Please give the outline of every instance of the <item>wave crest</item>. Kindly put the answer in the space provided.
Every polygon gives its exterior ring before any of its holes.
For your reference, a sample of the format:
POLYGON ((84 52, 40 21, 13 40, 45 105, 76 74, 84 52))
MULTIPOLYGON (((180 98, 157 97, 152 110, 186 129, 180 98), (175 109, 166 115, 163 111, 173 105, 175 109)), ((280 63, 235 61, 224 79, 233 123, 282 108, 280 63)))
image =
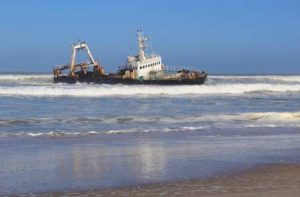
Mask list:
MULTIPOLYGON (((115 126, 109 130, 76 131, 50 131, 10 132, 1 132, 0 137, 25 137, 65 137, 93 135, 114 134, 142 133, 157 132, 176 132, 195 131, 199 131, 213 128, 215 129, 234 128, 273 127, 300 128, 300 112, 252 112, 254 113, 223 114, 215 115, 211 114, 195 116, 184 116, 166 117, 147 117, 141 118, 138 116, 127 117, 129 122, 134 124, 130 124, 136 128, 118 128, 117 122, 123 117, 113 118, 111 117, 94 119, 85 118, 85 121, 90 121, 101 120, 101 123, 107 123, 115 126), (154 120, 155 118, 157 123, 168 123, 166 124, 161 124, 161 127, 153 127, 152 124, 143 126, 143 128, 137 128, 137 123, 154 120), (173 125, 171 127, 167 125, 173 125)), ((55 125, 59 119, 32 119, 27 121, 34 123, 46 121, 47 122, 49 121, 55 125)), ((4 124, 0 126, 4 126, 15 121, 4 120, 0 120, 4 124)), ((73 118, 66 121, 80 121, 80 118, 73 118)), ((17 123, 26 122, 26 120, 21 120, 17 123)))
POLYGON ((300 92, 300 84, 295 84, 291 85, 285 84, 227 84, 205 85, 174 86, 134 85, 95 85, 80 84, 76 85, 40 86, 26 86, 22 87, 18 86, 9 87, 5 86, 0 86, 0 95, 17 96, 23 96, 54 97, 65 96, 88 97, 98 97, 121 96, 149 96, 178 95, 178 96, 185 95, 200 95, 229 94, 234 95, 258 92, 300 92))

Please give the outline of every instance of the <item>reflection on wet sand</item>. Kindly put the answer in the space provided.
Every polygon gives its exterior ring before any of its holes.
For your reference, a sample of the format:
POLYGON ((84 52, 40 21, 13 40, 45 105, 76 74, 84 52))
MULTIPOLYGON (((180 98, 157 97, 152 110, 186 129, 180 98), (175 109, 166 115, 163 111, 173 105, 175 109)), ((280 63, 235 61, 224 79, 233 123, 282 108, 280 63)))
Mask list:
POLYGON ((141 143, 138 147, 137 151, 138 155, 137 159, 139 159, 141 167, 140 166, 140 171, 142 176, 144 180, 152 179, 158 176, 164 176, 166 171, 167 157, 166 153, 166 149, 164 148, 163 144, 157 144, 156 142, 155 146, 146 143, 146 144, 141 143))
POLYGON ((105 179, 105 177, 113 177, 127 176, 129 172, 135 176, 134 179, 143 180, 151 180, 165 175, 167 161, 165 148, 163 143, 157 143, 142 141, 127 147, 125 146, 121 148, 119 146, 91 145, 74 145, 70 150, 70 154, 65 154, 70 158, 65 158, 59 162, 58 169, 57 169, 64 177, 69 174, 70 178, 78 181, 86 179, 105 179))
POLYGON ((300 134, 295 134, 256 136, 246 136, 232 137, 216 136, 212 137, 198 136, 188 137, 183 134, 169 136, 166 140, 163 136, 154 137, 127 135, 106 136, 75 139, 33 139, 26 144, 19 144, 19 139, 12 139, 19 147, 13 149, 2 146, 0 141, 0 165, 0 188, 1 194, 56 191, 96 189, 123 186, 128 186, 169 181, 188 180, 218 176, 227 171, 268 163, 276 163, 284 161, 298 161, 300 150, 299 144, 300 134))

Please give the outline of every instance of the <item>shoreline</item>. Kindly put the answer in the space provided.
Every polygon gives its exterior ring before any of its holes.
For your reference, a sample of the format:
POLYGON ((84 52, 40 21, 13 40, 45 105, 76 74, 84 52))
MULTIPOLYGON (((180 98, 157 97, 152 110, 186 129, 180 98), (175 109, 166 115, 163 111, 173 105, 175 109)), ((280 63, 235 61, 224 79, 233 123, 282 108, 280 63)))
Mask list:
POLYGON ((219 135, 212 137, 195 133, 184 133, 152 135, 117 135, 101 137, 75 138, 30 138, 26 140, 17 137, 12 140, 0 139, 1 143, 3 163, 1 190, 0 195, 25 196, 39 195, 44 196, 80 196, 84 195, 93 196, 136 196, 140 195, 151 196, 187 196, 226 195, 231 196, 236 193, 251 193, 251 189, 259 189, 259 192, 271 192, 274 188, 285 189, 280 186, 286 184, 284 180, 278 186, 278 180, 287 176, 286 172, 292 172, 297 176, 288 178, 289 185, 296 185, 299 189, 300 165, 298 144, 300 136, 296 135, 283 135, 243 136, 235 137, 226 131, 228 136, 219 135), (269 177, 265 182, 269 182, 277 187, 272 188, 261 181, 256 186, 253 180, 264 178, 269 177), (16 169, 25 169, 17 174, 12 173, 16 169), (270 173, 283 175, 275 177, 270 175, 270 173), (22 163, 18 162, 19 158, 25 158, 22 163), (12 148, 9 144, 17 145, 12 148))
POLYGON ((270 196, 275 197, 283 196, 288 197, 297 196, 300 192, 300 164, 270 164, 268 165, 263 165, 237 172, 233 171, 226 175, 218 177, 205 179, 200 179, 181 181, 174 181, 161 183, 145 184, 134 186, 121 187, 101 189, 96 189, 80 191, 53 192, 49 193, 37 194, 43 196, 120 196, 202 196, 208 196, 213 197, 224 196, 222 197, 237 196, 249 197, 256 196, 270 196))

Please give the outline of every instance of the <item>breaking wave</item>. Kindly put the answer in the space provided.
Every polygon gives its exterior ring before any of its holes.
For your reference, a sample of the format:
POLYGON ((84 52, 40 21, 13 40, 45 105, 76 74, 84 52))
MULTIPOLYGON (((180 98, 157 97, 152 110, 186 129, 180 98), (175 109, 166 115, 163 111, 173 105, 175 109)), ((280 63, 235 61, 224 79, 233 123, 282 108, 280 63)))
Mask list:
POLYGON ((300 75, 289 75, 285 76, 275 75, 261 75, 259 76, 210 76, 211 79, 218 79, 235 80, 239 80, 264 81, 262 80, 267 81, 272 82, 272 81, 277 83, 284 82, 291 82, 300 83, 300 75))
POLYGON ((183 95, 228 94, 242 94, 254 92, 300 92, 300 84, 286 85, 288 84, 227 84, 205 85, 179 86, 157 86, 145 85, 141 86, 135 85, 136 86, 120 85, 89 85, 79 84, 74 86, 70 85, 46 86, 29 86, 19 87, 21 86, 14 87, 0 86, 0 95, 19 96, 25 96, 54 97, 65 96, 88 97, 98 97, 121 96, 148 96, 177 95, 183 95))
POLYGON ((296 75, 292 76, 216 76, 210 76, 205 84, 206 85, 200 85, 168 86, 146 85, 111 85, 81 84, 79 83, 71 85, 65 84, 54 84, 52 81, 52 75, 0 75, 0 96, 25 96, 48 97, 63 97, 67 96, 84 97, 98 97, 121 96, 155 96, 172 95, 176 96, 189 95, 196 95, 225 94, 236 95, 255 92, 300 92, 300 76, 296 75))
POLYGON ((205 128, 200 126, 198 127, 189 127, 169 128, 160 128, 142 129, 138 128, 124 129, 120 129, 104 131, 87 131, 81 132, 77 131, 73 132, 71 131, 67 132, 61 131, 38 132, 16 132, 10 133, 8 132, 0 133, 0 137, 53 137, 57 138, 62 137, 73 137, 78 136, 97 135, 118 134, 142 133, 157 132, 174 132, 187 131, 185 132, 192 131, 197 131, 202 130, 205 128))
POLYGON ((53 81, 52 75, 0 75, 0 84, 9 85, 50 85, 53 81))
POLYGON ((26 75, 16 74, 6 74, 4 75, 0 75, 0 81, 27 81, 25 80, 29 81, 40 80, 45 80, 45 79, 49 80, 50 79, 51 81, 53 76, 48 74, 37 74, 29 75, 31 74, 26 75))
POLYGON ((1 132, 0 137, 44 137, 64 137, 81 136, 92 135, 115 134, 143 133, 156 132, 176 132, 199 131, 220 128, 218 129, 231 128, 253 128, 257 127, 268 128, 282 127, 289 128, 300 128, 300 112, 254 112, 252 113, 223 114, 215 115, 210 114, 204 115, 194 116, 154 117, 149 116, 143 117, 136 116, 118 117, 88 118, 58 119, 44 118, 17 120, 0 120, 0 126, 8 126, 12 124, 33 124, 40 123, 44 124, 45 122, 56 125, 60 123, 73 123, 78 122, 81 124, 85 123, 89 124, 89 121, 95 122, 93 121, 99 122, 99 124, 112 124, 117 129, 82 131, 51 131, 35 132, 31 131, 29 132, 25 131, 17 132, 1 132), (150 123, 149 126, 145 125, 141 128, 137 127, 131 128, 117 128, 118 124, 129 123, 135 123, 130 126, 138 126, 138 123, 150 123), (157 124, 162 125, 159 127, 152 127, 153 120, 157 124), (168 125, 172 125, 172 127, 166 126, 168 125))
POLYGON ((250 113, 224 114, 209 114, 186 116, 188 115, 176 116, 149 116, 145 115, 141 116, 129 116, 107 117, 81 117, 45 118, 18 119, 0 119, 0 126, 19 125, 49 124, 74 124, 78 123, 83 124, 94 124, 92 123, 101 124, 114 124, 141 123, 165 123, 169 124, 182 123, 195 123, 226 122, 230 123, 235 122, 242 122, 275 123, 300 123, 300 112, 252 112, 250 113))

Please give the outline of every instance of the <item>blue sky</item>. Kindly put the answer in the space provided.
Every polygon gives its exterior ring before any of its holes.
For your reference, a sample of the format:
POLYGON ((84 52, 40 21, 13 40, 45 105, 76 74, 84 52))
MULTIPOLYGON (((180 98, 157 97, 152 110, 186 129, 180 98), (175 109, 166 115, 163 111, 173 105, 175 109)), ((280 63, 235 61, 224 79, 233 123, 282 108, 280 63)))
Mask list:
POLYGON ((87 41, 96 59, 100 60, 107 70, 112 71, 125 62, 131 48, 136 52, 136 40, 135 33, 137 29, 142 29, 152 37, 153 50, 161 55, 165 64, 171 66, 181 65, 198 67, 212 73, 300 73, 300 1, 294 0, 83 0, 0 0, 0 33, 1 37, 0 54, 0 72, 10 71, 17 72, 25 71, 44 72, 51 72, 54 65, 69 62, 71 52, 70 45, 79 39, 87 41))

